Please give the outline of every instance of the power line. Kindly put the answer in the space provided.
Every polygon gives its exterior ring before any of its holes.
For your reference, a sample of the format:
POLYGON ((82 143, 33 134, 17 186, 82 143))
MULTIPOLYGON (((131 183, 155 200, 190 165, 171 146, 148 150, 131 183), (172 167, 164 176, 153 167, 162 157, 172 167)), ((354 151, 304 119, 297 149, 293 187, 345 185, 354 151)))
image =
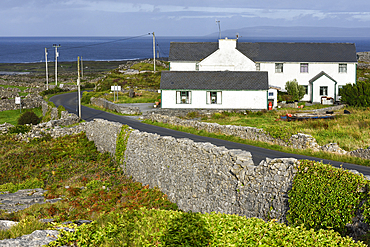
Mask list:
MULTIPOLYGON (((97 43, 88 45, 79 46, 66 48, 62 47, 61 48, 63 51, 72 49, 76 49, 81 48, 94 46, 111 43, 128 40, 137 38, 146 36, 151 34, 152 33, 148 33, 142 35, 130 37, 114 40, 110 41, 97 43)), ((26 52, 29 50, 24 50, 22 51, 11 53, 0 54, 0 57, 5 56, 21 54, 26 52)), ((52 47, 47 47, 47 49, 51 49, 54 47, 50 46, 52 47)), ((43 48, 45 48, 44 46, 43 48)), ((35 52, 35 49, 34 50, 35 52)))

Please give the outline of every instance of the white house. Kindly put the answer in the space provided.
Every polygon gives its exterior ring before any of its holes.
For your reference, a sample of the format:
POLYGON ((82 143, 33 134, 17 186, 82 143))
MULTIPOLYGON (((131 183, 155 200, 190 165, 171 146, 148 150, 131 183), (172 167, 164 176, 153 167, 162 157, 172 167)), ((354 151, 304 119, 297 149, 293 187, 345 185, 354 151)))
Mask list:
MULTIPOLYGON (((170 48, 170 73, 175 72, 197 72, 208 71, 208 75, 212 72, 228 71, 233 72, 241 72, 264 71, 268 73, 268 82, 270 89, 267 101, 272 101, 276 107, 276 93, 272 88, 279 88, 284 89, 287 81, 296 79, 300 85, 304 85, 306 92, 303 101, 321 102, 323 98, 330 97, 337 101, 340 88, 348 83, 355 83, 357 59, 355 45, 348 43, 273 43, 263 42, 259 43, 239 42, 235 39, 224 38, 216 42, 172 42, 170 48)), ((168 98, 167 88, 161 85, 162 93, 162 107, 179 108, 174 98, 168 98)), ((226 108, 230 106, 234 108, 241 108, 246 107, 246 103, 242 102, 238 97, 232 97, 234 102, 222 101, 218 108, 226 108)), ((245 109, 253 109, 263 103, 250 106, 245 109)), ((203 95, 202 101, 206 102, 207 98, 203 95)), ((217 90, 217 85, 213 85, 213 90, 217 90)), ((189 109, 196 105, 188 105, 189 109)), ((264 99, 258 97, 262 103, 264 99)), ((233 94, 231 87, 229 93, 233 94)))
POLYGON ((259 71, 163 71, 161 75, 161 108, 183 108, 206 109, 266 109, 268 104, 268 73, 259 71))

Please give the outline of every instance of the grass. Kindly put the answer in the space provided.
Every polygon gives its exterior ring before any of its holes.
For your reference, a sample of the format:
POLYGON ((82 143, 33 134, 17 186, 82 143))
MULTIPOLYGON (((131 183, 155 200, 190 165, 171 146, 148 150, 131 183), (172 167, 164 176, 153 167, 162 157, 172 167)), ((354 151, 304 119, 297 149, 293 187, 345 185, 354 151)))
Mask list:
POLYGON ((207 132, 203 130, 197 130, 193 128, 188 127, 176 126, 171 125, 157 122, 154 122, 150 120, 144 120, 141 122, 171 129, 193 134, 203 136, 214 138, 221 139, 233 142, 256 146, 268 149, 280 151, 282 152, 298 154, 313 157, 332 160, 345 163, 351 163, 366 166, 370 166, 370 160, 345 155, 341 155, 324 152, 322 151, 314 152, 311 150, 294 149, 292 148, 269 144, 267 143, 249 140, 242 139, 238 137, 232 136, 221 135, 207 132))
POLYGON ((188 213, 179 211, 176 205, 170 202, 158 188, 150 188, 134 181, 123 173, 120 167, 108 153, 99 153, 93 142, 88 141, 84 133, 53 139, 49 136, 29 142, 16 141, 12 135, 0 135, 0 189, 12 192, 21 189, 40 187, 46 190, 45 198, 63 198, 55 204, 37 204, 16 213, 0 212, 0 219, 19 221, 18 225, 7 231, 0 231, 0 239, 15 238, 37 230, 61 226, 60 222, 84 219, 93 220, 92 224, 79 226, 71 225, 76 232, 63 232, 62 237, 51 246, 178 246, 186 243, 190 246, 224 246, 233 245, 300 246, 308 244, 314 246, 326 246, 334 243, 338 246, 365 246, 360 242, 356 243, 348 237, 343 237, 331 230, 314 231, 299 227, 292 227, 272 221, 266 222, 260 219, 242 217, 237 215, 188 213), (39 223, 39 219, 52 218, 58 222, 52 225, 39 223))
POLYGON ((31 110, 35 112, 38 117, 42 117, 42 112, 41 107, 37 107, 39 108, 29 109, 22 109, 22 114, 19 109, 17 110, 0 111, 0 124, 7 123, 9 123, 16 126, 18 118, 26 111, 30 111, 31 110))
POLYGON ((142 95, 131 98, 129 96, 129 92, 125 93, 119 92, 117 101, 117 94, 113 95, 114 94, 109 92, 111 91, 97 92, 84 92, 84 97, 86 97, 90 99, 92 97, 96 97, 103 98, 107 100, 117 104, 126 103, 153 103, 154 105, 154 102, 159 100, 160 99, 160 95, 158 92, 154 92, 145 90, 136 90, 135 92, 142 95))
MULTIPOLYGON (((0 156, 1 164, 0 184, 2 190, 14 191, 20 189, 39 187, 47 190, 45 197, 49 199, 56 198, 65 198, 56 204, 38 204, 19 212, 11 213, 0 212, 0 219, 5 220, 24 221, 30 219, 52 218, 60 222, 68 220, 88 219, 94 220, 105 214, 112 212, 118 213, 128 210, 134 210, 142 207, 177 210, 177 206, 169 201, 166 196, 156 188, 149 190, 148 185, 144 187, 139 183, 126 176, 108 153, 102 154, 97 151, 94 143, 87 140, 85 133, 53 139, 47 136, 41 139, 34 140, 29 143, 17 141, 10 135, 0 135, 0 156)), ((4 237, 16 237, 7 233, 0 233, 4 237)), ((26 231, 18 231, 18 236, 23 235, 26 231)))
POLYGON ((246 114, 232 113, 216 113, 208 118, 202 118, 202 121, 207 122, 218 123, 222 125, 234 125, 247 126, 261 128, 268 132, 273 136, 279 138, 288 138, 294 134, 301 133, 308 134, 314 137, 319 145, 324 145, 330 143, 337 143, 343 150, 350 151, 362 148, 367 148, 370 144, 370 108, 363 108, 347 107, 351 114, 344 114, 342 109, 335 119, 327 119, 299 121, 279 121, 281 116, 291 113, 298 112, 294 109, 283 109, 274 111, 260 112, 247 112, 246 114))

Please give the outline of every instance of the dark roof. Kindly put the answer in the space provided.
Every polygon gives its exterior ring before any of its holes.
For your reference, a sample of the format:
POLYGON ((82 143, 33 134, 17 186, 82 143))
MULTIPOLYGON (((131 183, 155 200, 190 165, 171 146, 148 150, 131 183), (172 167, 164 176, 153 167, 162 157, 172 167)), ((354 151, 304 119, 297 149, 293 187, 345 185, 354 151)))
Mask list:
MULTIPOLYGON (((355 43, 280 43, 262 42, 256 43, 240 42, 236 45, 238 50, 255 62, 357 62, 355 43)), ((172 42, 170 48, 169 61, 200 61, 210 55, 216 50, 218 49, 218 43, 213 42, 189 43, 178 43, 172 42)))
POLYGON ((179 90, 183 89, 200 90, 268 90, 268 72, 252 71, 243 72, 239 71, 162 71, 160 87, 162 89, 179 90))
POLYGON ((216 42, 195 42, 197 43, 191 42, 171 42, 170 45, 170 51, 169 55, 170 61, 199 61, 208 56, 217 50, 218 50, 218 43, 216 42))
POLYGON ((336 85, 337 82, 335 80, 326 73, 323 71, 320 72, 320 73, 315 76, 311 79, 309 81, 310 85, 311 84, 318 79, 323 76, 326 76, 327 77, 334 82, 335 82, 336 85))

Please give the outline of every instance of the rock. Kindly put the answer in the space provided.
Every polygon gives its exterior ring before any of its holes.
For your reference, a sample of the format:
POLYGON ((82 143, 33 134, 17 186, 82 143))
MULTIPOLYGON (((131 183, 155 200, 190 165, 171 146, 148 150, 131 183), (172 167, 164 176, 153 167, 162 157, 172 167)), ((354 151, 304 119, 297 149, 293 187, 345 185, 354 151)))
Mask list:
POLYGON ((32 233, 28 235, 26 235, 13 239, 8 239, 0 240, 0 246, 3 247, 40 247, 46 245, 47 245, 51 242, 56 240, 59 236, 59 232, 55 230, 37 230, 32 233))

